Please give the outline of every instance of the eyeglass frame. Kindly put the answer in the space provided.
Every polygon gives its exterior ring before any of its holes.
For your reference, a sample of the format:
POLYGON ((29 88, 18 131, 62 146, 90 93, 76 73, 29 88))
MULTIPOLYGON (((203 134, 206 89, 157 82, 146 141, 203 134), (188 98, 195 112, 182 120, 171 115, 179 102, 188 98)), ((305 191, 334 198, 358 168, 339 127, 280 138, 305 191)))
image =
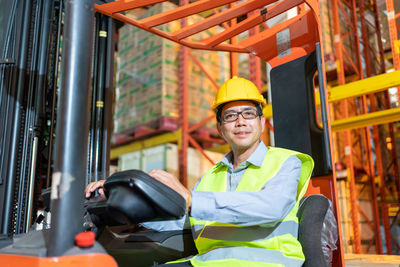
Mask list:
POLYGON ((257 117, 261 117, 263 115, 258 108, 252 109, 254 108, 246 108, 243 110, 238 112, 236 111, 232 111, 228 113, 234 115, 235 113, 235 118, 234 120, 226 121, 224 118, 224 114, 221 114, 221 118, 222 122, 228 123, 237 121, 239 119, 239 115, 241 115, 243 119, 248 120, 256 119, 257 117), (254 111, 256 112, 256 116, 253 118, 244 118, 246 117, 242 114, 245 112, 250 110, 254 111))

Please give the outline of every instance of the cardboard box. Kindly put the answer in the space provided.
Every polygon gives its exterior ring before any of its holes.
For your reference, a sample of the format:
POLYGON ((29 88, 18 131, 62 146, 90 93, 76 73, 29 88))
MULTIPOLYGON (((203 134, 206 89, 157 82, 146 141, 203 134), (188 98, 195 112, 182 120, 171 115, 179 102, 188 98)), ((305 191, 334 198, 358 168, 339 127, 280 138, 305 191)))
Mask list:
MULTIPOLYGON (((118 133, 141 123, 145 123, 158 117, 163 116, 179 117, 179 96, 179 45, 168 40, 126 24, 120 30, 118 46, 119 50, 116 83, 116 101, 114 117, 115 126, 114 131, 118 133)), ((215 95, 216 90, 198 65, 189 59, 188 75, 189 87, 189 122, 197 123, 212 114, 210 107, 215 95)), ((229 58, 228 53, 198 50, 191 50, 192 54, 199 60, 212 78, 222 84, 229 76, 229 58)), ((140 14, 130 14, 140 19, 177 7, 168 1, 153 6, 144 13, 142 9, 140 14)), ((169 32, 179 29, 180 25, 179 20, 156 28, 169 32)), ((208 31, 197 34, 195 38, 206 39, 218 30, 213 29, 208 31)), ((189 18, 189 24, 201 21, 201 17, 196 15, 189 18)), ((213 123, 208 123, 207 127, 213 127, 213 123)))

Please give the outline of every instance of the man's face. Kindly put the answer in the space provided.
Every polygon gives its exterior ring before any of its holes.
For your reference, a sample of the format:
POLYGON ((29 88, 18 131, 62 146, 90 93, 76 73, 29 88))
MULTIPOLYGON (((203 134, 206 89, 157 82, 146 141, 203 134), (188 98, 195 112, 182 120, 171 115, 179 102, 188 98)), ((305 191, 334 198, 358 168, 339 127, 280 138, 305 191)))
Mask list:
POLYGON ((257 110, 255 105, 250 101, 235 101, 227 104, 223 107, 221 114, 221 123, 217 123, 217 128, 219 132, 223 137, 230 145, 232 149, 246 149, 258 142, 263 131, 265 126, 265 120, 263 116, 261 118, 258 116, 252 119, 246 119, 242 116, 251 117, 251 114, 257 110), (224 117, 229 120, 236 117, 237 116, 237 120, 229 122, 224 121, 224 117), (238 112, 244 112, 238 116, 235 113, 238 112))

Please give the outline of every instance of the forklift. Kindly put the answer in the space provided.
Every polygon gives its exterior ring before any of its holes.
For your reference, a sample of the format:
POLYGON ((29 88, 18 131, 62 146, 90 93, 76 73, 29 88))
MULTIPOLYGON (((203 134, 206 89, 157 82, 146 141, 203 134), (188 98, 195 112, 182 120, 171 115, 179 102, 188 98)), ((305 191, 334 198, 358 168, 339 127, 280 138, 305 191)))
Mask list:
MULTIPOLYGON (((318 4, 318 0, 253 0, 238 4, 172 33, 162 32, 156 26, 236 2, 232 0, 217 1, 201 0, 140 20, 131 19, 123 11, 164 2, 159 0, 117 1, 113 2, 88 0, 72 1, 32 1, 21 1, 10 1, 11 11, 21 14, 22 23, 10 23, 21 30, 20 36, 11 36, 5 41, 19 44, 19 56, 14 59, 8 57, 9 50, 5 49, 1 61, 2 78, 8 70, 16 77, 16 91, 7 99, 14 107, 9 153, 15 158, 7 164, 8 179, 0 184, 6 198, 1 202, 2 228, 0 243, 0 262, 6 266, 35 266, 66 265, 109 266, 124 265, 145 266, 191 255, 195 251, 190 232, 168 233, 123 231, 118 233, 111 231, 112 227, 135 224, 153 219, 164 220, 184 216, 184 201, 176 192, 150 178, 145 173, 135 170, 113 174, 105 184, 109 197, 105 200, 94 199, 84 203, 83 189, 88 182, 107 178, 110 147, 112 75, 114 36, 116 20, 135 26, 190 48, 255 54, 270 65, 269 75, 273 114, 275 145, 311 155, 316 163, 302 207, 299 211, 300 225, 299 236, 306 258, 305 266, 325 266, 321 233, 331 202, 336 220, 340 222, 339 217, 335 172, 332 166, 332 145, 327 98, 323 53, 318 4), (32 205, 25 208, 22 230, 10 230, 17 224, 15 209, 20 207, 13 194, 17 185, 21 188, 21 183, 15 177, 22 177, 20 160, 26 151, 37 155, 40 140, 47 128, 51 129, 48 144, 54 144, 47 153, 48 170, 51 169, 51 190, 49 194, 51 214, 51 228, 29 232, 35 214, 32 205), (27 82, 27 64, 33 65, 44 57, 43 64, 37 64, 43 76, 49 77, 47 62, 57 62, 59 47, 54 45, 50 59, 45 57, 52 44, 62 41, 62 58, 60 70, 60 91, 56 92, 52 83, 52 97, 44 98, 40 78, 30 79, 28 84, 33 84, 27 99, 23 89, 27 82), (298 15, 254 35, 238 43, 226 43, 230 38, 265 22, 293 8, 298 8, 298 15), (40 116, 33 114, 30 122, 37 128, 19 124, 25 117, 23 102, 39 110, 45 106, 51 106, 50 124, 40 125, 40 116), (237 20, 236 24, 205 40, 190 41, 189 36, 230 20, 237 20), (314 80, 317 76, 321 107, 322 127, 317 123, 314 80), (28 46, 34 36, 32 30, 42 34, 37 46, 28 46), (45 18, 36 29, 29 23, 34 19, 45 18), (25 150, 18 149, 20 141, 28 138, 25 150), (97 237, 91 232, 84 232, 84 224, 97 232, 97 237), (63 24, 62 32, 57 30, 56 23, 63 24), (34 60, 33 48, 38 50, 38 58, 34 60), (27 62, 26 55, 29 51, 32 55, 27 62), (314 223, 318 223, 318 231, 314 223)), ((340 237, 340 224, 335 227, 338 239, 330 245, 338 247, 333 253, 332 266, 344 266, 343 247, 340 237)), ((30 175, 28 190, 34 192, 35 175, 30 175)), ((56 81, 58 65, 53 64, 52 82, 56 81)), ((10 83, 2 83, 2 92, 14 85, 10 83)), ((32 192, 21 199, 34 199, 32 192)), ((30 174, 39 168, 29 167, 30 174)))

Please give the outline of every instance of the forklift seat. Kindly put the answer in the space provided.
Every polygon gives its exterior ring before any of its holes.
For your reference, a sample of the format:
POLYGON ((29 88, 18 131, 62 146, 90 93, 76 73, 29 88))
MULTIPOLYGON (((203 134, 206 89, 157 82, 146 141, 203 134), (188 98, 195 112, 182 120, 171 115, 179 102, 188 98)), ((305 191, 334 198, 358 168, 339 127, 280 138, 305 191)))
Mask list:
POLYGON ((299 219, 299 229, 298 238, 302 246, 305 257, 305 261, 302 267, 326 267, 331 266, 333 250, 336 250, 336 243, 338 239, 337 228, 337 223, 333 211, 332 205, 329 199, 322 195, 317 194, 303 197, 301 201, 297 215, 299 219))

